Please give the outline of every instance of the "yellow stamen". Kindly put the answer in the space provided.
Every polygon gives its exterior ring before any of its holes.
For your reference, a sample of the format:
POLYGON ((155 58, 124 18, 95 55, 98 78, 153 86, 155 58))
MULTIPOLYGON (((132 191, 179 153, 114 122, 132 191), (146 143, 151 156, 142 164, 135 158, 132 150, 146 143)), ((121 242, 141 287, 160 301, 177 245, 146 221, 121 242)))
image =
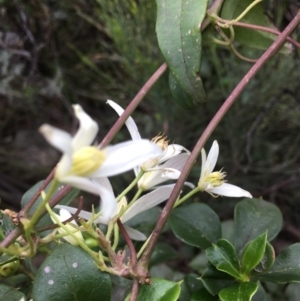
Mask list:
POLYGON ((79 176, 88 176, 98 169, 101 166, 105 159, 105 152, 98 149, 95 147, 89 146, 87 147, 83 147, 73 154, 73 163, 71 168, 70 173, 71 174, 79 176))
POLYGON ((225 181, 224 178, 226 175, 226 173, 221 171, 217 171, 219 172, 215 172, 211 173, 208 175, 203 179, 199 181, 198 186, 203 192, 209 188, 221 186, 225 181))

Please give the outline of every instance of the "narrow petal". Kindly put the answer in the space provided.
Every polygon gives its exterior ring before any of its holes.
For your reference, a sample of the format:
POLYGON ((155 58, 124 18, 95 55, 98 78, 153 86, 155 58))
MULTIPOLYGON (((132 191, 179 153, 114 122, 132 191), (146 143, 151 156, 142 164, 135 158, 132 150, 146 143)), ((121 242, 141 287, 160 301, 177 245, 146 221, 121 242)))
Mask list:
MULTIPOLYGON (((62 208, 68 210, 70 213, 75 214, 77 212, 77 208, 72 207, 63 205, 57 205, 56 204, 55 209, 60 209, 62 208)), ((86 220, 90 220, 92 217, 92 213, 87 211, 81 210, 78 216, 86 220)), ((107 224, 108 221, 106 220, 101 216, 94 221, 94 223, 99 224, 99 223, 103 224, 107 224)))
POLYGON ((189 154, 185 153, 181 154, 180 154, 170 159, 166 162, 164 164, 160 165, 160 167, 165 168, 172 168, 176 169, 180 171, 182 171, 182 170, 188 159, 189 158, 189 154))
POLYGON ((48 142, 50 144, 57 149, 63 153, 66 153, 71 154, 72 152, 72 148, 71 144, 72 142, 72 138, 69 133, 66 132, 55 127, 51 126, 47 124, 43 124, 39 129, 40 132, 45 138, 48 142))
POLYGON ((110 146, 104 149, 106 153, 106 159, 97 171, 90 176, 92 177, 106 177, 116 175, 128 171, 150 159, 160 156, 162 153, 161 149, 153 143, 148 140, 141 139, 143 140, 127 141, 129 142, 120 143, 114 146, 110 146))
POLYGON ((122 223, 124 223, 133 217, 159 204, 169 198, 170 195, 174 187, 174 184, 173 186, 161 187, 160 187, 153 191, 143 196, 134 203, 124 214, 121 218, 122 223))
POLYGON ((213 171, 217 161, 219 153, 219 146, 217 141, 215 140, 208 154, 206 163, 204 167, 205 172, 208 174, 209 174, 213 171))
POLYGON ((98 130, 98 124, 87 114, 84 111, 80 105, 74 105, 73 108, 74 108, 74 112, 79 121, 79 128, 72 141, 73 151, 75 151, 81 148, 81 147, 88 146, 93 142, 97 134, 98 130))
MULTIPOLYGON (((67 209, 63 208, 61 209, 60 210, 60 214, 58 215, 54 213, 58 219, 62 222, 66 221, 67 219, 71 218, 71 214, 70 213, 67 209)), ((73 224, 77 226, 77 224, 73 219, 72 221, 66 224, 65 226, 72 232, 74 232, 74 234, 78 239, 83 240, 83 239, 82 235, 80 231, 74 231, 77 229, 68 224, 73 224)), ((63 237, 66 241, 73 245, 78 245, 77 241, 70 235, 67 235, 63 237)), ((60 228, 58 228, 59 233, 64 234, 68 233, 64 230, 65 229, 60 228)), ((54 224, 56 221, 50 216, 54 224)))
POLYGON ((211 188, 208 191, 214 194, 230 197, 245 197, 252 198, 252 195, 247 191, 237 186, 231 184, 225 183, 220 186, 211 188))
POLYGON ((126 230, 126 231, 131 239, 139 241, 145 241, 147 239, 146 235, 141 232, 130 227, 124 225, 124 227, 126 230))
POLYGON ((96 178, 91 181, 96 184, 99 190, 99 194, 101 198, 100 206, 102 215, 101 214, 101 218, 105 221, 107 221, 117 214, 117 202, 111 185, 109 179, 104 177, 105 178, 96 178))
POLYGON ((175 169, 171 168, 167 168, 166 170, 165 168, 162 174, 162 178, 169 179, 167 180, 172 179, 177 180, 179 177, 181 173, 181 172, 175 169))
MULTIPOLYGON (((138 128, 132 117, 128 117, 128 118, 125 123, 129 132, 131 136, 132 140, 140 140, 141 138, 138 128)), ((117 113, 120 117, 123 114, 124 110, 123 108, 113 101, 111 100, 107 100, 107 104, 109 104, 117 113)))
POLYGON ((187 149, 180 145, 176 144, 170 144, 172 145, 168 145, 167 149, 165 150, 163 155, 159 160, 158 164, 159 164, 168 160, 173 157, 177 156, 178 155, 183 151, 187 151, 185 152, 190 153, 187 149))
POLYGON ((99 195, 99 189, 96 183, 95 183, 88 178, 75 176, 66 176, 64 177, 59 179, 60 182, 66 184, 93 194, 98 195, 99 195))

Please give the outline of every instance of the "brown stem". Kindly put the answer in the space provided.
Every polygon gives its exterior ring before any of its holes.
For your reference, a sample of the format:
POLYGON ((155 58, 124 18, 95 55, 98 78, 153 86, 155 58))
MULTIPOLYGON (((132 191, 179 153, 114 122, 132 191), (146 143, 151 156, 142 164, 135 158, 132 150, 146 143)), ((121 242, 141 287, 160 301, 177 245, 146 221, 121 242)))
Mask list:
POLYGON ((138 93, 130 103, 127 107, 124 112, 118 119, 98 146, 100 148, 102 148, 108 145, 119 131, 128 118, 136 108, 144 97, 149 91, 156 82, 167 69, 167 65, 164 62, 150 78, 140 90, 138 93))
MULTIPOLYGON (((77 211, 73 214, 71 214, 71 217, 61 223, 65 225, 67 223, 71 222, 71 221, 76 219, 80 213, 82 209, 83 205, 83 197, 80 197, 80 199, 77 211)), ((52 224, 43 227, 37 228, 36 229, 37 232, 42 232, 46 230, 54 229, 60 227, 58 224, 52 224)))
MULTIPOLYGON (((282 33, 281 32, 277 30, 262 26, 251 24, 240 22, 235 22, 233 25, 235 26, 247 28, 256 30, 261 31, 268 32, 274 34, 278 36, 282 33)), ((293 44, 295 46, 300 49, 300 44, 296 41, 290 37, 288 37, 290 36, 286 37, 286 40, 293 44)))
POLYGON ((267 61, 269 59, 280 49, 285 42, 286 39, 292 32, 300 22, 300 12, 299 12, 286 28, 258 60, 252 67, 239 83, 226 100, 210 122, 197 142, 189 158, 186 163, 176 184, 160 216, 147 246, 142 256, 137 264, 137 268, 147 269, 148 263, 155 246, 158 240, 160 234, 176 201, 176 200, 180 193, 182 186, 191 170, 193 165, 205 143, 221 120, 248 83, 267 61))
POLYGON ((55 167, 50 173, 43 183, 33 196, 29 202, 23 207, 20 213, 23 215, 29 211, 29 210, 38 198, 43 190, 44 190, 53 178, 55 170, 55 167))
POLYGON ((129 301, 136 301, 138 296, 139 288, 139 282, 136 278, 135 280, 134 278, 132 287, 129 301))
POLYGON ((137 260, 137 256, 135 248, 132 241, 123 225, 120 219, 117 219, 117 223, 120 230, 129 248, 131 255, 131 263, 132 265, 136 264, 137 260))

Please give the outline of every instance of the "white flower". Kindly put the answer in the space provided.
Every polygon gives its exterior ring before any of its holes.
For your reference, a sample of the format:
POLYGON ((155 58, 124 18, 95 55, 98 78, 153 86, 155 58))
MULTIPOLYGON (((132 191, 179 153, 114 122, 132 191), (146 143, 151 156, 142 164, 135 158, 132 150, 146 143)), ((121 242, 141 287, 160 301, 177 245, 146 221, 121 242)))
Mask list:
MULTIPOLYGON (((180 175, 181 171, 185 164, 189 156, 190 152, 182 146, 177 144, 171 144, 169 145, 167 140, 163 135, 159 135, 151 140, 164 152, 162 154, 156 157, 143 162, 144 163, 134 169, 136 175, 139 173, 140 169, 147 171, 138 182, 138 187, 145 191, 150 189, 159 184, 171 179, 177 179, 180 175)), ((132 117, 129 117, 125 123, 131 136, 134 141, 138 141, 142 139, 140 135, 137 127, 132 117)), ((123 108, 111 100, 106 101, 117 113, 120 117, 124 112, 123 108)))
MULTIPOLYGON (((83 237, 80 231, 76 231, 76 228, 70 225, 71 224, 78 226, 76 222, 73 219, 72 221, 66 224, 65 227, 76 236, 79 240, 83 241, 83 237)), ((59 221, 63 222, 71 218, 71 216, 70 212, 65 209, 60 209, 59 215, 53 213, 59 220, 59 221)), ((67 235, 63 237, 66 241, 73 245, 78 245, 78 243, 71 235, 67 235)), ((63 229, 59 227, 58 230, 59 233, 63 234, 67 234, 67 232, 63 229)), ((50 216, 54 224, 55 223, 56 223, 52 216, 50 216)))
POLYGON ((206 153, 204 149, 201 150, 202 159, 202 163, 201 174, 200 179, 198 183, 198 186, 201 191, 205 191, 213 195, 219 195, 231 197, 247 197, 252 198, 252 195, 247 191, 237 186, 226 183, 224 179, 226 173, 221 171, 217 172, 212 172, 215 166, 218 158, 219 152, 219 146, 217 142, 218 141, 214 141, 212 146, 206 159, 206 153))
POLYGON ((116 175, 132 169, 141 164, 147 160, 155 158, 163 153, 161 149, 148 140, 142 140, 130 141, 107 147, 101 150, 94 146, 90 146, 95 138, 98 131, 98 125, 91 117, 84 112, 80 105, 73 105, 74 111, 79 121, 79 129, 73 138, 69 133, 46 124, 41 126, 40 131, 49 143, 63 153, 62 157, 56 168, 55 177, 59 182, 73 186, 91 193, 98 194, 99 192, 98 188, 91 179, 116 175))
MULTIPOLYGON (((101 191, 101 204, 100 206, 102 215, 95 220, 94 219, 94 223, 99 224, 106 224, 116 215, 121 212, 125 210, 125 212, 121 215, 120 220, 125 223, 132 218, 137 215, 155 206, 168 199, 173 189, 174 185, 160 187, 141 197, 131 206, 127 210, 127 203, 125 198, 121 200, 117 207, 117 205, 113 190, 109 181, 107 178, 100 178, 94 180, 99 187, 99 191, 101 191)), ((135 240, 145 240, 147 237, 142 233, 125 225, 124 226, 127 232, 130 237, 135 240)), ((92 214, 93 213, 81 210, 78 216, 79 216, 89 221, 92 217, 92 214)), ((67 210, 73 214, 77 211, 77 208, 73 208, 68 206, 58 205, 54 208, 62 208, 67 210)))

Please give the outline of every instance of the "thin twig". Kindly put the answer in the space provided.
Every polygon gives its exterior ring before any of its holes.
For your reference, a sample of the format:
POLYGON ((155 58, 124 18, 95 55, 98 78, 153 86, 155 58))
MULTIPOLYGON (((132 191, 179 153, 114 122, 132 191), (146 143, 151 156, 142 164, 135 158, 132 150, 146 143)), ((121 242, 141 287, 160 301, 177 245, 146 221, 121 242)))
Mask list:
MULTIPOLYGON (((71 217, 66 220, 61 223, 64 224, 71 222, 71 221, 76 219, 79 215, 82 209, 83 205, 83 198, 81 195, 79 202, 78 208, 77 211, 73 214, 71 214, 71 217)), ((36 228, 37 233, 38 232, 42 232, 46 230, 54 229, 59 227, 59 225, 57 224, 52 224, 44 227, 36 228)))
MULTIPOLYGON (((251 24, 240 22, 235 22, 233 25, 235 26, 252 29, 260 31, 262 31, 274 34, 278 36, 282 33, 281 32, 277 30, 266 27, 253 24, 251 24)), ((286 37, 286 40, 291 43, 295 46, 300 49, 300 44, 296 41, 290 37, 288 37, 290 36, 286 37)), ((228 21, 229 23, 229 20, 228 21)))
POLYGON ((120 219, 117 219, 117 223, 120 230, 127 244, 130 251, 131 257, 131 263, 132 265, 136 264, 137 260, 137 256, 135 248, 132 241, 123 225, 120 219))
POLYGON ((139 282, 136 278, 135 280, 134 278, 132 287, 129 301, 136 301, 138 296, 139 288, 139 282))
POLYGON ((141 258, 137 263, 136 270, 145 273, 145 269, 147 269, 148 263, 161 232, 176 201, 180 193, 181 189, 199 154, 205 143, 231 106, 244 89, 249 82, 268 60, 276 53, 277 53, 284 43, 286 39, 298 25, 300 21, 300 11, 285 29, 252 67, 243 78, 229 96, 215 115, 206 128, 197 142, 189 158, 186 163, 176 184, 160 216, 147 246, 141 258))

